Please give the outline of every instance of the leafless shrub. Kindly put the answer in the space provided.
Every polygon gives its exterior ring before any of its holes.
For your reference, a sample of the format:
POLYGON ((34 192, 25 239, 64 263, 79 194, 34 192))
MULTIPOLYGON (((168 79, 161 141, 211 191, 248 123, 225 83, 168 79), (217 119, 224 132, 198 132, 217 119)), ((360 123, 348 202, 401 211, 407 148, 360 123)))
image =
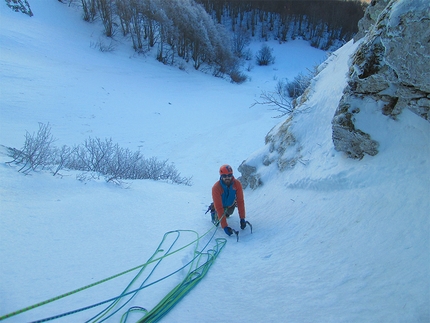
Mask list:
POLYGON ((299 73, 292 82, 281 80, 276 85, 275 91, 270 92, 262 91, 260 97, 263 101, 256 101, 251 107, 259 104, 272 106, 272 110, 278 111, 280 114, 276 116, 277 119, 293 112, 297 104, 296 99, 304 94, 309 87, 313 78, 318 74, 318 66, 315 66, 313 70, 308 70, 308 74, 299 73))
POLYGON ((249 31, 244 27, 238 27, 233 34, 232 39, 233 50, 236 56, 239 57, 244 57, 247 53, 245 50, 246 46, 250 45, 251 40, 251 36, 249 31))
POLYGON ((143 157, 139 151, 133 152, 126 148, 122 148, 117 144, 113 146, 113 152, 110 157, 106 162, 105 178, 107 182, 112 182, 119 183, 125 179, 140 179, 135 175, 138 171, 139 164, 143 159, 143 157))
POLYGON ((33 13, 27 0, 5 0, 8 7, 15 11, 16 12, 21 12, 31 17, 33 16, 33 13))
POLYGON ((313 71, 309 70, 308 69, 308 73, 300 73, 296 76, 292 82, 288 82, 288 79, 285 85, 284 83, 283 85, 289 97, 295 99, 302 95, 307 88, 308 88, 310 84, 312 79, 316 76, 317 72, 317 68, 315 67, 313 71))
POLYGON ((182 177, 173 164, 169 164, 167 160, 161 161, 154 157, 148 159, 144 158, 140 151, 131 151, 130 149, 121 147, 111 139, 89 138, 81 145, 71 147, 63 146, 59 149, 51 146, 54 141, 49 124, 40 123, 38 133, 31 135, 27 132, 24 147, 20 150, 9 147, 9 155, 14 159, 9 162, 22 166, 18 171, 26 173, 49 167, 55 177, 63 169, 77 170, 84 172, 76 177, 82 181, 104 177, 106 181, 121 184, 124 180, 145 179, 160 180, 177 184, 191 185, 191 178, 182 177))
POLYGON ((97 172, 102 174, 106 174, 107 165, 108 161, 113 153, 114 149, 112 139, 108 139, 102 140, 99 138, 88 138, 84 143, 84 144, 78 147, 77 152, 79 162, 77 166, 79 171, 80 170, 93 172, 97 172))
POLYGON ((53 156, 54 150, 52 144, 55 140, 51 134, 51 129, 48 122, 48 124, 39 123, 39 129, 37 133, 30 134, 29 132, 26 132, 24 145, 20 150, 16 149, 9 150, 11 151, 13 160, 9 163, 19 164, 23 166, 17 171, 27 174, 31 171, 43 169, 55 162, 53 156))
POLYGON ((55 153, 54 151, 55 164, 56 166, 54 170, 53 168, 53 174, 54 176, 58 174, 60 170, 66 167, 70 163, 71 157, 72 155, 76 153, 78 147, 72 147, 72 148, 65 145, 60 148, 61 149, 56 149, 55 153))
POLYGON ((274 118, 279 118, 284 116, 293 112, 294 108, 291 103, 291 99, 285 94, 285 89, 282 82, 278 82, 276 89, 272 92, 262 91, 260 97, 263 101, 257 101, 250 107, 252 107, 258 104, 272 106, 271 110, 281 113, 274 118))
POLYGON ((98 180, 100 177, 101 176, 97 173, 91 172, 84 172, 76 175, 76 179, 82 182, 88 182, 94 180, 98 180))
POLYGON ((273 48, 271 48, 266 44, 264 44, 258 52, 257 51, 256 58, 257 64, 261 66, 269 65, 274 63, 275 59, 275 58, 273 55, 273 48))
POLYGON ((233 83, 240 84, 244 83, 247 79, 247 76, 243 73, 237 69, 236 69, 231 72, 230 73, 231 82, 233 83))
POLYGON ((96 8, 98 9, 98 13, 101 20, 103 24, 105 31, 105 35, 108 37, 112 37, 114 34, 114 2, 110 0, 95 0, 96 2, 96 8))
POLYGON ((81 0, 83 12, 83 19, 86 21, 90 22, 94 21, 97 14, 96 7, 96 0, 81 0))
POLYGON ((107 44, 102 40, 100 40, 96 42, 90 42, 90 47, 93 48, 97 49, 97 48, 102 52, 113 52, 116 48, 116 47, 112 40, 107 44))

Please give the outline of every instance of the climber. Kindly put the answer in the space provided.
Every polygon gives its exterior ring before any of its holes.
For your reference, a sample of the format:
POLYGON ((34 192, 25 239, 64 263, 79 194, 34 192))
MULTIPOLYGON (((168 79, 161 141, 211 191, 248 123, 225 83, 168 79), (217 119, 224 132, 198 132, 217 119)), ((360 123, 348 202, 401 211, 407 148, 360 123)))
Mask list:
POLYGON ((212 219, 217 225, 220 221, 222 227, 227 235, 231 235, 235 232, 232 228, 228 226, 227 220, 233 213, 237 205, 240 221, 240 226, 242 230, 245 229, 247 222, 245 219, 245 209, 243 189, 242 185, 238 180, 234 178, 232 167, 229 165, 222 165, 219 170, 220 178, 212 187, 212 192, 213 206, 211 212, 212 219))

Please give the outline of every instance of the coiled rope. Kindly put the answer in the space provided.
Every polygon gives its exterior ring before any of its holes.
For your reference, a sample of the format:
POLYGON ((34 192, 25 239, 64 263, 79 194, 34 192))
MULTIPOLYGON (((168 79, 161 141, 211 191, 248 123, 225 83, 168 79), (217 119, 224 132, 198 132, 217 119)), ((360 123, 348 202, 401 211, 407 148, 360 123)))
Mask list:
POLYGON ((122 317, 121 322, 125 322, 131 312, 140 311, 147 314, 138 322, 155 322, 168 313, 175 304, 181 299, 203 278, 226 243, 226 239, 216 239, 216 244, 214 248, 207 251, 203 252, 212 240, 216 232, 216 226, 212 226, 211 229, 201 236, 196 232, 192 230, 176 230, 167 232, 160 243, 156 250, 146 263, 91 284, 41 302, 7 314, 0 317, 0 321, 53 302, 114 279, 136 270, 141 269, 138 273, 119 296, 88 306, 33 322, 45 322, 90 309, 104 304, 111 303, 110 305, 86 322, 102 322, 109 318, 121 309, 141 290, 157 283, 175 274, 190 265, 188 273, 182 282, 178 285, 155 307, 151 311, 135 306, 130 308, 122 317), (192 260, 177 270, 151 283, 146 283, 162 260, 179 252, 195 244, 194 249, 194 256, 192 260), (187 244, 172 251, 174 246, 178 240, 181 232, 190 232, 196 234, 196 239, 187 244), (148 266, 156 262, 156 264, 139 288, 130 291, 131 287, 148 266), (163 251, 162 246, 168 236, 176 233, 176 237, 163 256, 157 256, 163 251), (209 234, 213 229, 213 234, 201 251, 198 251, 198 242, 204 237, 209 234), (126 302, 118 308, 114 310, 121 299, 130 296, 126 302), (199 265, 205 255, 207 260, 201 265, 199 265))

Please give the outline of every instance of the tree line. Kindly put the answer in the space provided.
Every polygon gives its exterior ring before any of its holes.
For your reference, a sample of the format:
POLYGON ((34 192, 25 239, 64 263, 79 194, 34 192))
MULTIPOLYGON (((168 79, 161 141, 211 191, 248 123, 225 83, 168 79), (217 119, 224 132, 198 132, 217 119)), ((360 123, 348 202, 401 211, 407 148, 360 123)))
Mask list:
MULTIPOLYGON (((84 20, 91 22, 99 18, 104 25, 104 32, 107 37, 112 37, 119 31, 126 37, 130 38, 134 49, 138 52, 145 52, 156 48, 158 60, 166 64, 174 65, 178 57, 193 64, 195 69, 200 69, 204 66, 216 76, 230 75, 233 82, 242 82, 246 78, 239 70, 240 58, 251 59, 252 55, 246 47, 252 37, 265 40, 274 39, 284 42, 299 37, 309 41, 312 46, 325 50, 334 50, 353 37, 357 31, 358 20, 363 16, 366 4, 360 0, 279 0, 275 1, 253 0, 77 0, 66 0, 70 3, 77 2, 82 6, 84 20)), ((20 11, 29 15, 33 15, 27 0, 6 0, 6 4, 15 11, 20 11)), ((101 50, 112 50, 111 46, 106 47, 100 42, 101 50)))
POLYGON ((232 32, 240 32, 244 30, 250 32, 251 36, 267 40, 271 38, 284 42, 299 37, 310 41, 313 46, 326 50, 333 46, 336 40, 348 41, 358 32, 358 22, 363 16, 367 4, 360 0, 277 0, 273 1, 227 0, 195 0, 201 3, 217 22, 229 27, 232 32))
POLYGON ((118 32, 131 39, 133 48, 138 52, 146 52, 156 47, 156 59, 163 63, 174 65, 178 57, 192 63, 195 69, 206 69, 212 72, 214 76, 238 75, 239 59, 250 55, 244 55, 245 48, 252 37, 258 37, 265 40, 276 39, 282 42, 300 37, 311 42, 312 46, 326 50, 336 48, 338 42, 349 41, 357 31, 357 23, 364 13, 364 4, 360 1, 294 1, 290 0, 278 1, 262 1, 192 0, 81 0, 84 20, 93 21, 98 17, 103 24, 105 36, 112 37, 118 32))
POLYGON ((187 62, 191 61, 195 69, 201 69, 203 64, 211 69, 213 74, 219 76, 231 73, 237 63, 230 47, 229 35, 226 29, 221 25, 216 23, 201 5, 192 0, 169 1, 165 0, 81 0, 84 20, 92 21, 99 17, 103 23, 105 35, 111 38, 117 32, 114 28, 118 25, 121 33, 125 36, 130 36, 133 48, 138 52, 145 52, 156 47, 158 60, 166 64, 174 64, 178 56, 187 62))

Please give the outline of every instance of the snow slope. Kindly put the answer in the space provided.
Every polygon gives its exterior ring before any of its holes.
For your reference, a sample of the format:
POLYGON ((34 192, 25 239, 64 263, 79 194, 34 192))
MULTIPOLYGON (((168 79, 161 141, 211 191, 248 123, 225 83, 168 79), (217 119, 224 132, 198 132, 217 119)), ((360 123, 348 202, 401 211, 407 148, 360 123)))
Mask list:
MULTIPOLYGON (((35 132, 39 122, 50 123, 57 146, 79 144, 89 137, 111 138, 122 146, 173 162, 182 175, 193 177, 193 186, 183 186, 151 181, 130 181, 123 188, 101 181, 77 181, 75 172, 64 172, 55 178, 45 171, 25 176, 4 162, 11 160, 2 148, 0 156, 0 316, 93 283, 145 263, 156 249, 164 234, 171 230, 193 230, 200 235, 199 251, 209 240, 209 248, 216 243, 210 237, 214 231, 206 211, 219 166, 228 162, 235 169, 250 155, 257 163, 266 152, 263 136, 281 120, 272 118, 276 114, 265 107, 250 107, 264 90, 273 90, 279 78, 290 78, 326 59, 326 54, 298 40, 284 44, 271 43, 277 61, 270 67, 255 67, 249 72, 250 82, 236 85, 189 68, 185 71, 159 64, 152 56, 137 56, 127 41, 117 40, 115 52, 101 53, 94 44, 103 40, 100 25, 83 23, 78 9, 54 2, 32 2, 32 19, 0 4, 0 145, 19 148, 23 145, 25 131, 35 132)), ((357 45, 348 43, 328 59, 326 68, 318 75, 305 110, 295 117, 294 130, 303 146, 304 158, 293 170, 280 173, 273 167, 262 167, 264 185, 255 191, 245 190, 247 217, 255 229, 241 232, 239 242, 227 237, 222 230, 215 231, 215 238, 227 238, 227 244, 205 277, 161 322, 171 322, 426 322, 430 320, 429 266, 430 124, 406 110, 396 122, 370 110, 373 119, 362 121, 363 130, 380 142, 380 154, 357 161, 348 159, 333 149, 330 123, 343 89, 348 58, 357 45)), ((34 321, 91 305, 119 295, 137 272, 133 272, 73 295, 9 318, 5 322, 34 321)), ((186 248, 167 258, 155 271, 152 282, 178 270, 177 274, 141 291, 127 307, 135 305, 151 308, 185 277, 186 269, 180 270, 193 256, 193 248, 186 248)), ((100 306, 58 319, 62 322, 85 322, 105 308, 100 306)), ((180 232, 180 246, 196 239, 193 232, 180 232)), ((238 217, 234 214, 229 224, 238 229, 238 217)), ((124 309, 107 321, 119 322, 124 309)), ((127 320, 135 323, 141 315, 135 313, 127 320)), ((254 43, 254 53, 262 44, 254 43)))

